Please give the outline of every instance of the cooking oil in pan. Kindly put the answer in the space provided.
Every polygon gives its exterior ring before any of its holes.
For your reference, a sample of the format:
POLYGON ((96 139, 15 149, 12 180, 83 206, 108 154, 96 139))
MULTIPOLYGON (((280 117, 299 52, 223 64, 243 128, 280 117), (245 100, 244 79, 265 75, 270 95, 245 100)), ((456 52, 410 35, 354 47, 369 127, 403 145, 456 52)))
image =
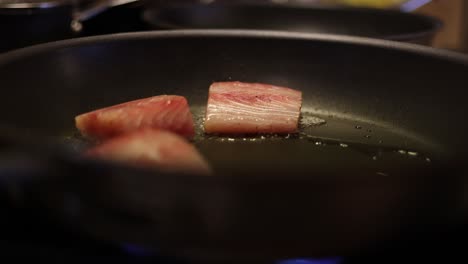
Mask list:
POLYGON ((348 168, 353 174, 358 173, 377 176, 389 176, 400 174, 403 169, 409 169, 428 168, 431 164, 432 154, 425 145, 411 137, 396 131, 370 123, 305 113, 301 118, 300 132, 295 134, 278 135, 274 134, 225 136, 207 135, 203 133, 203 116, 196 116, 196 122, 199 129, 193 143, 211 163, 217 171, 242 174, 254 170, 273 172, 293 173, 297 171, 308 171, 313 172, 348 168))
MULTIPOLYGON (((398 173, 403 168, 417 168, 431 166, 433 158, 431 152, 426 150, 425 146, 419 142, 406 135, 390 129, 369 123, 304 113, 301 118, 300 133, 281 135, 273 134, 224 136, 206 135, 203 130, 204 115, 195 115, 196 135, 193 140, 194 144, 206 158, 217 172, 223 173, 227 172, 243 174, 248 171, 259 170, 279 172, 310 171, 342 169, 347 168, 354 171, 376 176, 391 176, 398 173)), ((65 138, 65 143, 78 152, 94 144, 80 136, 79 132, 75 131, 72 135, 65 138)), ((195 111, 195 113, 202 113, 202 111, 195 111)))

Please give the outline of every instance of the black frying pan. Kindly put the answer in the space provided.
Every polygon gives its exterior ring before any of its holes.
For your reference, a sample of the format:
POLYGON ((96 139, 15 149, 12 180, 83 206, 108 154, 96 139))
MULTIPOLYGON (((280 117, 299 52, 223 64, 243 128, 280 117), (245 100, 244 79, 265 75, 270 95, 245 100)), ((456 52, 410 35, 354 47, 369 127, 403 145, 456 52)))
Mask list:
POLYGON ((140 16, 141 10, 138 5, 137 1, 130 0, 120 1, 107 1, 83 0, 79 1, 57 0, 30 0, 28 1, 4 0, 0 2, 0 32, 3 36, 0 45, 0 52, 5 52, 12 49, 24 47, 36 44, 65 39, 109 33, 135 31, 135 28, 145 26, 141 21, 140 16), (75 6, 75 2, 80 4, 80 6, 75 6))
POLYGON ((468 58, 453 53, 400 43, 351 37, 256 31, 174 31, 122 34, 64 41, 20 50, 0 56, 0 76, 2 91, 0 117, 3 127, 2 186, 11 206, 37 208, 49 219, 84 236, 117 244, 132 243, 191 260, 230 262, 264 261, 282 258, 305 257, 350 256, 388 243, 412 248, 424 241, 441 251, 448 241, 439 237, 446 232, 455 232, 466 223, 466 163, 468 144, 464 139, 468 129, 465 119, 468 113, 465 98, 467 83, 468 58), (81 159, 79 153, 83 145, 75 135, 73 116, 90 110, 134 99, 160 94, 179 94, 187 97, 197 122, 201 122, 207 98, 207 89, 212 82, 228 80, 267 83, 292 87, 303 91, 301 133, 287 137, 248 137, 233 138, 207 137, 199 130, 194 143, 217 171, 217 176, 164 175, 154 171, 142 171, 121 165, 81 159), (6 137, 19 139, 19 135, 32 140, 31 158, 15 160, 14 143, 6 137), (323 118, 327 124, 313 125, 314 117, 323 118), (63 155, 53 149, 57 145, 66 147, 63 155), (21 170, 4 169, 22 163, 21 170), (46 152, 33 146, 49 145, 46 152))
POLYGON ((148 5, 143 15, 143 19, 150 25, 156 28, 171 29, 247 29, 278 30, 292 32, 320 33, 339 34, 387 39, 430 45, 442 23, 434 18, 426 16, 389 10, 354 8, 322 7, 289 6, 273 5, 242 5, 214 4, 210 5, 192 4, 194 5, 162 6, 154 6, 148 5))

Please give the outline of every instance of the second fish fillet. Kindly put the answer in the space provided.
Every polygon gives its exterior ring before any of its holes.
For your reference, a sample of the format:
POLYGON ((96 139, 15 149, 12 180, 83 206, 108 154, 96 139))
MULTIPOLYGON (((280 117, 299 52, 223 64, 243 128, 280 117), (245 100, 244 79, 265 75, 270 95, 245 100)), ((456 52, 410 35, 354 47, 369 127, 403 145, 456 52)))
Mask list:
POLYGON ((147 98, 139 99, 103 108, 79 115, 75 117, 76 126, 83 135, 87 137, 103 140, 128 133, 137 130, 146 128, 161 129, 170 131, 185 137, 190 138, 194 135, 194 127, 192 115, 186 97, 175 95, 160 95, 147 98))

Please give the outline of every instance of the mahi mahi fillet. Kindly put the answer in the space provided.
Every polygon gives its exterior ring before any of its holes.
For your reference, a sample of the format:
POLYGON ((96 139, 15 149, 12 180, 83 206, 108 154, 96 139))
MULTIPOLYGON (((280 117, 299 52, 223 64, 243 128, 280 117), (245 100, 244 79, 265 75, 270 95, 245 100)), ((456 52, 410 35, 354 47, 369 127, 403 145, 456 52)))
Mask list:
POLYGON ((226 82, 218 82, 212 84, 209 89, 209 95, 204 126, 205 133, 228 134, 276 133, 293 133, 297 132, 299 119, 302 103, 302 92, 290 88, 258 83, 226 82))
POLYGON ((77 116, 75 119, 76 126, 82 134, 88 137, 99 139, 107 139, 137 130, 147 128, 162 129, 170 131, 189 138, 194 135, 194 127, 192 115, 190 111, 188 103, 185 97, 176 95, 161 95, 157 96, 135 100, 85 113, 77 116))

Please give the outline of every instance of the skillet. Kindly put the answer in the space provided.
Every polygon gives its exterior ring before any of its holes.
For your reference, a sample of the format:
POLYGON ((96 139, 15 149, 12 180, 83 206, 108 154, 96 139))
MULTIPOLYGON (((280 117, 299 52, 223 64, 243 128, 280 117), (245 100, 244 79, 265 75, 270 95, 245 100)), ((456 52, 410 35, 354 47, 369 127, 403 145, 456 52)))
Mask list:
POLYGON ((367 37, 431 45, 433 39, 442 26, 442 22, 434 17, 391 10, 385 10, 365 8, 314 6, 297 5, 251 4, 205 4, 153 5, 149 4, 145 5, 142 17, 144 21, 155 29, 245 29, 272 30, 294 32, 336 34, 367 37))
POLYGON ((0 114, 3 129, 2 186, 6 202, 17 208, 39 208, 45 218, 83 236, 112 243, 132 243, 196 262, 223 262, 249 261, 264 262, 284 258, 342 256, 355 254, 378 244, 426 238, 464 225, 466 221, 466 140, 467 124, 462 121, 467 113, 464 94, 467 81, 468 58, 460 54, 413 45, 381 40, 329 35, 237 30, 182 30, 120 34, 61 41, 18 50, 0 56, 0 79, 2 83, 0 114), (199 128, 194 143, 217 171, 216 176, 170 175, 81 158, 79 152, 87 144, 76 137, 73 116, 93 109, 157 94, 178 94, 187 96, 197 123, 201 124, 209 86, 212 82, 230 80, 267 83, 291 87, 303 91, 301 130, 298 135, 271 137, 267 136, 228 138, 204 136, 199 128), (20 146, 15 141, 26 142, 20 146))

